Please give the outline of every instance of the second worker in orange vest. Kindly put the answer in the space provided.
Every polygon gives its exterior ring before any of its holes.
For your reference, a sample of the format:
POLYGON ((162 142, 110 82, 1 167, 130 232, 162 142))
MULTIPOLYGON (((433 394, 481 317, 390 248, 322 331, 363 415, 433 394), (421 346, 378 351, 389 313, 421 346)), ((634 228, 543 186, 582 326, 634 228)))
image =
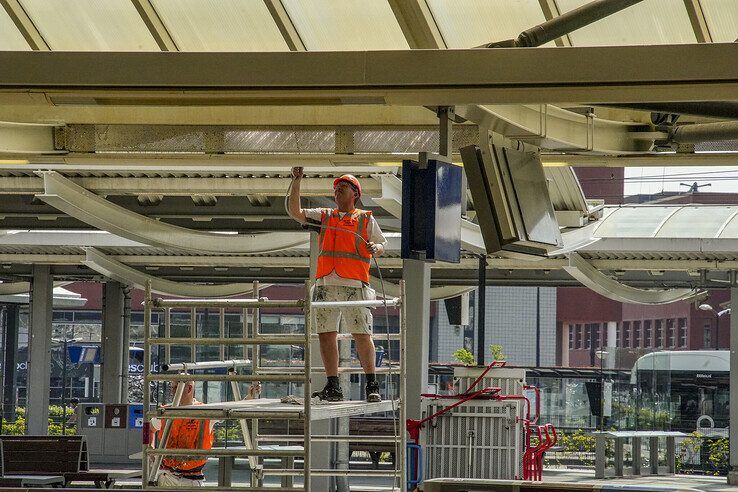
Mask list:
MULTIPOLYGON (((354 206, 361 195, 361 185, 353 175, 343 175, 334 181, 334 198, 336 205, 335 209, 324 208, 304 209, 300 208, 300 183, 303 176, 302 168, 292 168, 292 180, 287 211, 296 220, 303 223, 310 221, 320 225, 320 248, 316 276, 315 301, 348 301, 369 299, 373 297, 373 292, 369 286, 369 271, 373 257, 383 254, 386 240, 371 212, 358 209, 354 206)), ((328 381, 324 389, 312 394, 324 400, 339 401, 344 398, 338 379, 339 355, 337 341, 337 334, 340 322, 354 338, 359 359, 366 376, 366 399, 370 402, 379 402, 381 398, 375 372, 375 349, 371 335, 373 318, 370 309, 365 307, 343 307, 334 309, 321 309, 316 311, 316 322, 321 354, 328 381)))

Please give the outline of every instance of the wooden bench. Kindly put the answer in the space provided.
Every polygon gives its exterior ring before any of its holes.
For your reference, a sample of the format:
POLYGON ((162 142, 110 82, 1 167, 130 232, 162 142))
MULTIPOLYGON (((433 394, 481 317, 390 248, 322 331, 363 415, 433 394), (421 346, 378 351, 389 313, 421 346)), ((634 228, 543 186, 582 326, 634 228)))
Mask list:
POLYGON ((16 475, 31 476, 35 475, 44 476, 62 476, 64 487, 73 481, 93 482, 97 488, 110 488, 116 479, 137 477, 141 475, 141 470, 114 470, 90 469, 85 436, 12 436, 2 435, 0 439, 0 461, 2 465, 3 476, 16 475))

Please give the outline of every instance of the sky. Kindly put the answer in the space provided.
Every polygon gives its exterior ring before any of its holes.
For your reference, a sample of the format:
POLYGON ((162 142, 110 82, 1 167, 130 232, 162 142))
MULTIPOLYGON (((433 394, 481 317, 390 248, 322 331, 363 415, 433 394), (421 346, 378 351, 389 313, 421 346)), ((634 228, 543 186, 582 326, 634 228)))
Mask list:
POLYGON ((688 187, 679 185, 686 182, 690 185, 697 180, 698 185, 710 184, 710 186, 699 188, 703 192, 717 192, 738 193, 738 166, 726 167, 717 167, 705 166, 693 167, 682 166, 678 167, 639 167, 625 168, 625 196, 640 194, 655 194, 664 191, 687 191, 688 187))

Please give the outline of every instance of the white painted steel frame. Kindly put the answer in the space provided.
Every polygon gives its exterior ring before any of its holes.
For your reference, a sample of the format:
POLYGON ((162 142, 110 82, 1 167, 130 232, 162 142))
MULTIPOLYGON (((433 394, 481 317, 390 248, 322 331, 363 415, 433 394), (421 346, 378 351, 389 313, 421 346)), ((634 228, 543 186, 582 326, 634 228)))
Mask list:
POLYGON ((564 265, 562 268, 573 277, 587 287, 605 297, 621 302, 634 304, 657 305, 692 299, 700 296, 705 293, 696 289, 676 289, 650 290, 637 288, 626 285, 605 275, 576 253, 569 253, 569 265, 564 265))
POLYGON ((99 273, 124 284, 144 288, 147 284, 151 286, 153 292, 176 296, 227 297, 252 292, 252 284, 247 283, 241 284, 219 284, 207 285, 178 282, 158 278, 141 272, 118 261, 102 253, 94 248, 85 248, 85 259, 82 263, 99 273))
POLYGON ((105 230, 131 240, 151 245, 185 250, 221 253, 259 253, 291 248, 305 242, 302 238, 291 233, 274 233, 246 235, 227 235, 197 231, 164 223, 135 213, 125 208, 112 203, 84 189, 68 179, 53 171, 43 171, 39 173, 44 177, 45 193, 36 196, 54 207, 101 230, 105 230))
MULTIPOLYGON (((304 475, 304 491, 311 488, 311 475, 320 476, 329 475, 329 470, 312 470, 310 462, 311 421, 345 415, 398 409, 400 422, 394 441, 399 446, 397 464, 400 468, 400 487, 405 484, 405 451, 404 422, 406 418, 405 397, 406 332, 404 283, 400 284, 400 297, 386 301, 372 301, 372 306, 391 305, 400 307, 400 326, 399 401, 391 400, 378 403, 350 402, 346 404, 334 404, 329 408, 313 408, 311 404, 311 384, 310 341, 312 333, 312 310, 350 304, 329 302, 311 303, 311 282, 305 284, 305 299, 295 301, 273 301, 263 298, 227 302, 198 299, 168 300, 151 298, 151 286, 147 282, 144 306, 144 357, 145 371, 144 406, 150 408, 150 381, 169 381, 200 380, 231 381, 236 396, 240 393, 235 382, 264 380, 299 381, 304 383, 303 407, 294 411, 276 411, 276 407, 269 410, 260 401, 234 402, 235 406, 224 404, 178 407, 184 385, 178 387, 172 407, 146 412, 147 419, 156 416, 165 421, 160 446, 155 452, 143 445, 144 488, 148 488, 148 480, 154 478, 163 455, 247 456, 253 466, 257 456, 302 456, 304 460, 303 470, 280 470, 282 475, 304 475), (305 364, 301 374, 264 374, 258 363, 258 353, 254 353, 253 373, 249 375, 238 375, 233 371, 224 375, 200 374, 151 374, 151 345, 194 344, 224 344, 234 342, 255 347, 265 343, 295 343, 299 341, 305 348, 305 364), (303 451, 262 450, 254 447, 244 432, 244 444, 248 449, 226 450, 163 450, 168 437, 172 419, 184 417, 221 418, 236 418, 245 428, 245 419, 249 418, 258 423, 258 418, 304 418, 303 451), (151 312, 153 307, 163 308, 168 318, 172 308, 190 308, 194 321, 197 308, 216 307, 223 318, 226 306, 244 308, 244 337, 239 339, 220 338, 179 338, 151 337, 151 312), (245 310, 274 305, 289 305, 302 308, 305 313, 305 337, 279 336, 264 336, 259 333, 257 315, 253 318, 251 338, 246 328, 248 317, 245 310), (149 463, 148 455, 155 456, 153 464, 149 463)), ((264 474, 275 474, 275 470, 259 470, 252 475, 252 490, 260 490, 259 483, 264 474)), ((366 476, 378 473, 359 470, 336 470, 333 474, 366 476)), ((182 365, 187 369, 208 363, 193 363, 182 365)), ((253 435, 258 443, 258 427, 254 426, 253 435)), ((215 365, 232 365, 234 361, 223 361, 215 365)), ((341 436, 338 440, 349 440, 357 436, 341 436)), ((258 292, 258 283, 254 282, 254 292, 258 292)), ((358 436, 368 440, 374 436, 358 436)))

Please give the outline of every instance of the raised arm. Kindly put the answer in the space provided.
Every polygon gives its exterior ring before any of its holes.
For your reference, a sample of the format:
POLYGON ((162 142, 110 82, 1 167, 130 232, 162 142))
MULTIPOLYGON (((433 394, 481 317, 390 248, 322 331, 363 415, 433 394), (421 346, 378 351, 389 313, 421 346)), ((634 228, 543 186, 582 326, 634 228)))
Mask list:
POLYGON ((306 222, 306 217, 300 205, 300 188, 301 180, 303 177, 303 167, 292 167, 292 179, 289 196, 288 198, 287 213, 295 220, 302 223, 306 222))

